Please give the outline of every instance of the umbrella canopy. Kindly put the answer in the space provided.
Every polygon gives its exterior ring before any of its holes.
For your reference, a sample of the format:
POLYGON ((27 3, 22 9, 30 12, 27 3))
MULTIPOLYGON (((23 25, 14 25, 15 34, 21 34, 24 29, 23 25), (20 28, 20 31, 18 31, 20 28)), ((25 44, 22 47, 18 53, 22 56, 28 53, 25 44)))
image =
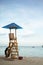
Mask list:
POLYGON ((12 24, 9 24, 5 26, 1 27, 3 28, 12 29, 21 29, 23 28, 18 25, 14 23, 10 23, 12 24))

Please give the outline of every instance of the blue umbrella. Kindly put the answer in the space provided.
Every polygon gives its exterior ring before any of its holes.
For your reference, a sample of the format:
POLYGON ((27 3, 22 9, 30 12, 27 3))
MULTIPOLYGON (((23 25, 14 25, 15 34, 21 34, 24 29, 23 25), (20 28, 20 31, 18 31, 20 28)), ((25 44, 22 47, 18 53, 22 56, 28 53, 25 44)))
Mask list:
POLYGON ((14 23, 12 23, 7 25, 6 25, 1 28, 3 28, 10 29, 10 33, 11 33, 11 29, 15 29, 15 37, 16 35, 16 29, 21 29, 23 28, 18 25, 14 23))
POLYGON ((14 23, 10 23, 12 24, 9 24, 5 26, 1 27, 3 28, 12 29, 21 29, 23 28, 18 25, 14 23))

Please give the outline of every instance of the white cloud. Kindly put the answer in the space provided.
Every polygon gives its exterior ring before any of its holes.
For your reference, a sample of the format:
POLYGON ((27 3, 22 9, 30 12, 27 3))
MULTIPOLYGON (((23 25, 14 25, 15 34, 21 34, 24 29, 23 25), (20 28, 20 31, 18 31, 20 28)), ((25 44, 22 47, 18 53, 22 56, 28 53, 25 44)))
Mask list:
POLYGON ((1 35, 9 33, 9 30, 8 29, 0 28, 0 34, 3 34, 1 35))

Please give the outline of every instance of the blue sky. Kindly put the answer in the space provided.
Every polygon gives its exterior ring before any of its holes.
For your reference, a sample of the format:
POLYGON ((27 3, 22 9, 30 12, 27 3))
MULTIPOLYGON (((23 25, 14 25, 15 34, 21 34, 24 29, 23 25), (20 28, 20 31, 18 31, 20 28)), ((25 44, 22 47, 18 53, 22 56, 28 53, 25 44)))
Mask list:
POLYGON ((1 27, 10 23, 15 23, 23 27, 23 29, 20 30, 17 30, 18 33, 17 33, 17 37, 18 37, 18 43, 19 43, 19 45, 27 45, 28 46, 28 45, 43 45, 43 0, 0 0, 0 43, 5 45, 8 44, 8 42, 9 40, 8 40, 8 33, 9 33, 9 30, 3 29, 1 27), (7 40, 8 40, 8 41, 7 40))

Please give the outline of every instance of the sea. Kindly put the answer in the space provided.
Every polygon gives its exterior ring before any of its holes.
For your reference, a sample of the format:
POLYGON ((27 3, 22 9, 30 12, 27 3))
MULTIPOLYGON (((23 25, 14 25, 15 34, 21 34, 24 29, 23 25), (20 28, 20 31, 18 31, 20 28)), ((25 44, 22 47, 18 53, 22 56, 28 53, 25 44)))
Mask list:
MULTIPOLYGON (((18 46, 19 54, 19 56, 28 57, 43 57, 43 47, 41 46, 18 46)), ((0 46, 0 56, 5 56, 5 50, 7 46, 0 46)))

